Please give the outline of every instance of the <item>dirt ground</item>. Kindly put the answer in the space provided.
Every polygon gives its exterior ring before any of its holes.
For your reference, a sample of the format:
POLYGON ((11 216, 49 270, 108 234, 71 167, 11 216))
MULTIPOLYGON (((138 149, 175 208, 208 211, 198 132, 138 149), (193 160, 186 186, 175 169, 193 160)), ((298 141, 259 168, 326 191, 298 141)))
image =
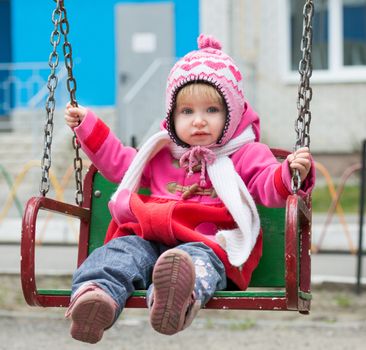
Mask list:
MULTIPOLYGON (((306 316, 293 312, 239 311, 228 311, 202 310, 190 328, 174 336, 163 336, 153 331, 149 325, 147 309, 126 309, 115 325, 106 332, 101 342, 93 346, 94 349, 167 349, 171 350, 182 349, 249 349, 323 349, 328 348, 332 350, 342 349, 363 350, 366 342, 366 288, 360 296, 355 294, 353 286, 330 284, 313 286, 312 309, 310 315, 306 316)), ((81 343, 71 339, 68 332, 69 322, 63 318, 64 309, 51 309, 33 308, 26 305, 21 294, 19 276, 0 276, 0 349, 90 349, 90 345, 81 343)), ((64 287, 68 280, 54 279, 47 280, 47 285, 64 287)))

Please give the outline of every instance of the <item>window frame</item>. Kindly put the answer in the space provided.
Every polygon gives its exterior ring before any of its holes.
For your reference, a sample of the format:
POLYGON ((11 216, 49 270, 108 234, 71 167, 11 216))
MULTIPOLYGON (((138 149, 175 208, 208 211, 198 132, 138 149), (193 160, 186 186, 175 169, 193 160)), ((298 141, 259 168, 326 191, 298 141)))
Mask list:
MULTIPOLYGON (((347 66, 343 65, 343 18, 342 14, 343 0, 328 0, 329 26, 329 56, 328 69, 314 69, 311 81, 315 83, 351 83, 366 82, 366 66, 347 66)), ((290 11, 289 0, 281 0, 280 13, 280 23, 283 24, 281 29, 283 40, 281 40, 283 47, 280 47, 280 61, 284 62, 283 71, 284 80, 289 83, 293 83, 298 80, 298 71, 291 71, 291 34, 290 11)))

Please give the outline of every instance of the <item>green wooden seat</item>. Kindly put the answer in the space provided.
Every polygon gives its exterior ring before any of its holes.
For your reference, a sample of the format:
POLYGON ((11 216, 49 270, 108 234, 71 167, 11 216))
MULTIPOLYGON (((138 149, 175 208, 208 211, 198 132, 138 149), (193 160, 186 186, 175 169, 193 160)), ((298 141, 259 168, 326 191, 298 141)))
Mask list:
MULTIPOLYGON (((310 308, 311 295, 310 290, 310 226, 311 212, 308 205, 296 195, 292 195, 288 197, 286 208, 269 208, 258 206, 263 232, 263 256, 253 275, 249 288, 245 291, 236 291, 232 290, 217 292, 205 308, 232 309, 281 310, 297 310, 302 313, 307 313, 310 308)), ((106 205, 117 186, 109 182, 92 166, 85 177, 84 186, 84 203, 82 208, 43 197, 34 197, 29 200, 23 217, 21 274, 23 291, 27 303, 31 305, 48 306, 68 306, 70 299, 70 290, 38 290, 36 286, 36 278, 34 270, 35 243, 35 224, 39 210, 49 210, 80 218, 80 234, 78 260, 77 265, 81 264, 92 251, 103 244, 105 233, 111 217, 106 205)), ((145 291, 135 291, 128 301, 126 307, 146 307, 145 291)))

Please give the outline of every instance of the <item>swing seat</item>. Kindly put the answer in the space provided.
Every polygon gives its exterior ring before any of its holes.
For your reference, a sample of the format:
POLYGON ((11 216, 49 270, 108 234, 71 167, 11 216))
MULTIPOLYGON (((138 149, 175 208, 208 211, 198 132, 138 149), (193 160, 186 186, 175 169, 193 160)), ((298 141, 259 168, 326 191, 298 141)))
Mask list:
MULTIPOLYGON (((311 300, 310 282, 311 212, 311 201, 310 197, 303 199, 294 194, 287 198, 286 208, 269 208, 258 206, 261 223, 263 230, 263 255, 258 266, 254 271, 249 287, 246 291, 218 291, 204 308, 211 309, 289 310, 297 311, 305 314, 309 313, 311 300)), ((23 292, 26 302, 32 306, 55 307, 67 307, 70 302, 71 290, 51 290, 37 289, 35 271, 35 244, 36 222, 39 210, 51 211, 66 215, 70 215, 80 219, 80 230, 77 266, 81 264, 93 250, 102 245, 104 241, 104 236, 111 218, 107 204, 117 185, 109 182, 92 165, 85 177, 84 184, 84 200, 83 207, 63 203, 44 197, 33 197, 28 201, 23 218, 21 245, 21 279, 23 292)), ((126 307, 146 308, 146 291, 135 291, 127 302, 126 307)), ((288 152, 276 149, 271 150, 277 158, 283 158, 287 156, 288 152)))

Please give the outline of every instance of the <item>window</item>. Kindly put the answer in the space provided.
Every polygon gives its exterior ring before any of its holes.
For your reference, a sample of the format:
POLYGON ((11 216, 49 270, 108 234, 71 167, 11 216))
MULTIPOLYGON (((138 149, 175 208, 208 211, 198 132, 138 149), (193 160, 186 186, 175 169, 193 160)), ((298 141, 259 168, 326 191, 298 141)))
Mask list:
MULTIPOLYGON (((314 72, 314 77, 326 78, 328 80, 354 81, 366 80, 366 0, 314 0, 315 11, 313 21, 313 43, 312 60, 314 72)), ((290 24, 288 37, 289 57, 288 67, 292 72, 297 71, 301 55, 300 46, 302 34, 303 18, 303 8, 306 0, 287 0, 287 4, 290 24)))
POLYGON ((343 0, 343 49, 344 65, 349 66, 366 65, 366 0, 343 0))
MULTIPOLYGON (((315 11, 313 19, 313 51, 312 53, 313 69, 328 69, 329 65, 328 59, 329 47, 329 36, 328 25, 329 21, 328 6, 328 0, 320 0, 314 2, 315 7, 315 11)), ((291 21, 291 64, 292 70, 297 70, 302 53, 300 49, 302 35, 303 19, 303 15, 304 0, 297 0, 293 1, 290 1, 291 21)))

